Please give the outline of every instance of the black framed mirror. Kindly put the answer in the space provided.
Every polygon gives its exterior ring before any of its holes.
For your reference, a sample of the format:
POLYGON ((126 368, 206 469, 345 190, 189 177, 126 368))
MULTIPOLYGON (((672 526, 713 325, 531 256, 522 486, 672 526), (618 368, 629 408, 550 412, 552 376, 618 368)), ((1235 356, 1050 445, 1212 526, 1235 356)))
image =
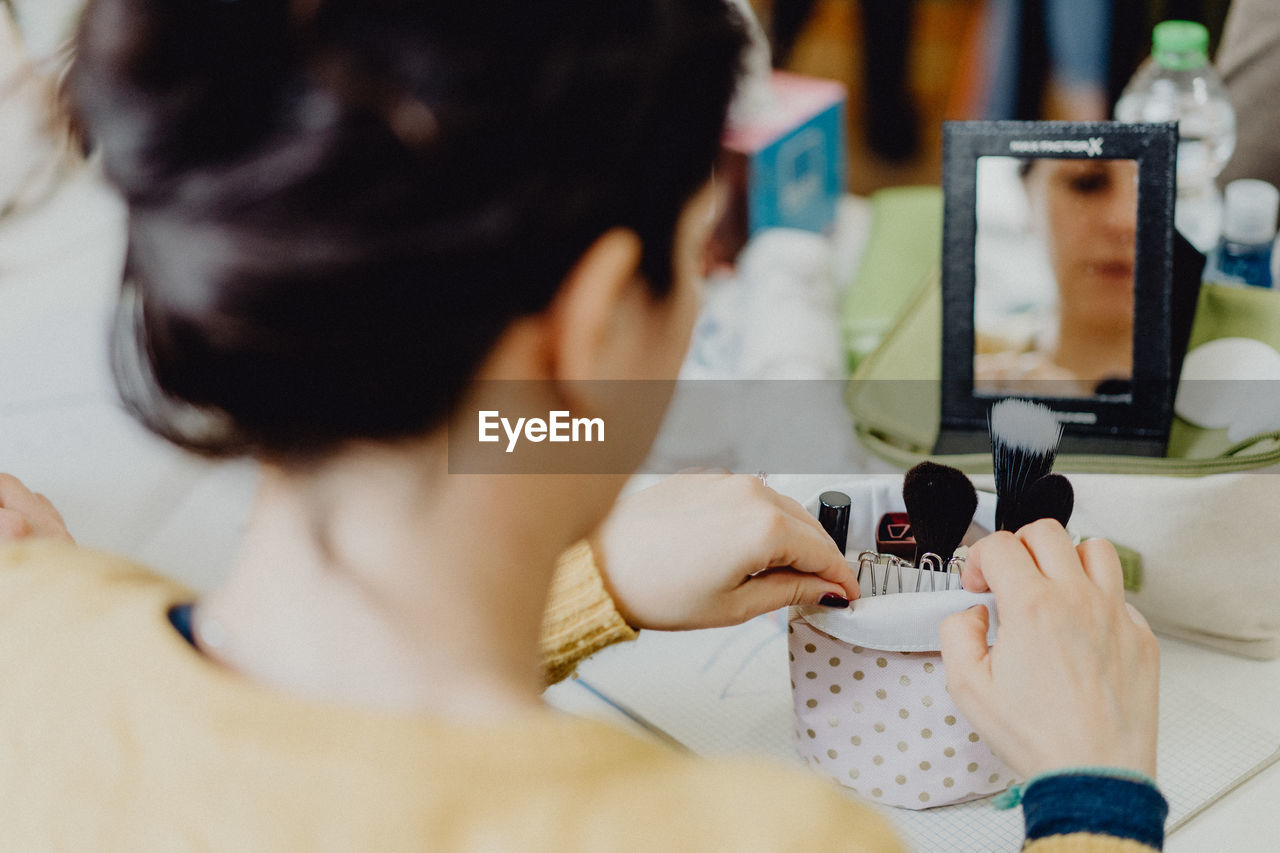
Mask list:
POLYGON ((992 121, 944 124, 944 188, 942 421, 935 453, 968 452, 987 448, 987 414, 992 403, 1010 396, 1033 399, 1054 409, 1065 426, 1061 451, 1164 455, 1171 420, 1174 383, 1172 266, 1177 126, 1173 123, 1148 124, 992 121))

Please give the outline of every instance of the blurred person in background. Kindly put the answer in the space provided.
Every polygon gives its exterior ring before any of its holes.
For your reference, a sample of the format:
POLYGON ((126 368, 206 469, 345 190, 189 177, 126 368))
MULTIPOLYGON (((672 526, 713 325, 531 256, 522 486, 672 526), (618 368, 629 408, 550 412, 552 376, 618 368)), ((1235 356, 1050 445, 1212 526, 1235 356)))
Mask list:
POLYGON ((1280 84, 1280 6, 1273 0, 1231 0, 1222 36, 1217 50, 1215 64, 1222 77, 1236 114, 1236 143, 1233 155, 1218 178, 1220 186, 1240 178, 1256 178, 1280 187, 1280 111, 1277 107, 1276 91, 1280 84))
POLYGON ((1110 108, 1107 91, 1111 48, 1112 0, 1046 0, 1032 5, 1019 0, 986 0, 982 32, 986 61, 986 90, 977 115, 987 119, 1049 119, 1079 121, 1101 121, 1109 118, 1110 108), (1042 97, 1040 115, 1025 114, 1026 94, 1019 91, 1030 74, 1030 57, 1023 53, 1028 29, 1043 29, 1049 70, 1042 97), (1031 9, 1039 9, 1043 21, 1028 20, 1031 9))
MULTIPOLYGON (((868 145, 872 152, 886 161, 897 162, 912 159, 920 149, 920 115, 910 84, 910 59, 914 0, 859 0, 856 4, 862 24, 861 63, 863 110, 862 128, 868 145)), ((772 0, 771 31, 775 65, 782 67, 788 62, 802 30, 811 16, 816 0, 772 0)))

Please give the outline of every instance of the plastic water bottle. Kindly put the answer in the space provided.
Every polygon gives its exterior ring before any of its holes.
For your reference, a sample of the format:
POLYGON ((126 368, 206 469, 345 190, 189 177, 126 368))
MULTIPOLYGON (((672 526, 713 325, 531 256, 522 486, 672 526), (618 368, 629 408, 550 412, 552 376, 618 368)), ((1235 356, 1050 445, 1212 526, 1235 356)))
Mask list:
POLYGON ((1232 155, 1236 141, 1236 116, 1220 77, 1208 61, 1208 30, 1198 22, 1171 20, 1156 25, 1153 32, 1153 50, 1124 89, 1114 111, 1117 120, 1124 122, 1179 121, 1179 141, 1177 159, 1178 202, 1174 220, 1180 232, 1203 252, 1216 245, 1220 231, 1221 199, 1213 182, 1232 155))
POLYGON ((1222 239, 1207 264, 1205 276, 1207 280, 1272 288, 1272 252, 1277 230, 1277 215, 1280 210, 1280 191, 1268 182, 1251 179, 1239 179, 1226 186, 1222 239))

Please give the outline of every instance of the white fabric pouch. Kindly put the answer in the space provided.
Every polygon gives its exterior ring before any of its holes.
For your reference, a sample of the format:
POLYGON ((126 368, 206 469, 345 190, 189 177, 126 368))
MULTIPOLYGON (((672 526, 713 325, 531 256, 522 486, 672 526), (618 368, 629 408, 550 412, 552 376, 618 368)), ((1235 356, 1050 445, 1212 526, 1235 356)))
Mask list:
MULTIPOLYGON (((863 562, 861 597, 848 608, 797 607, 789 614, 788 639, 798 749, 812 769, 876 802, 899 807, 920 809, 957 803, 997 793, 1015 781, 1011 771, 993 754, 950 699, 940 653, 939 626, 946 617, 976 604, 986 604, 992 617, 988 643, 993 643, 998 624, 993 595, 962 591, 954 574, 949 589, 942 589, 944 574, 925 571, 916 592, 918 572, 915 568, 888 566, 882 561, 873 569, 863 562)), ((831 487, 850 496, 852 503, 846 556, 856 568, 860 552, 874 549, 875 524, 883 513, 903 510, 900 478, 877 478, 831 487)), ((993 528, 994 495, 980 493, 977 523, 993 528)), ((816 514, 817 496, 806 505, 816 514)))

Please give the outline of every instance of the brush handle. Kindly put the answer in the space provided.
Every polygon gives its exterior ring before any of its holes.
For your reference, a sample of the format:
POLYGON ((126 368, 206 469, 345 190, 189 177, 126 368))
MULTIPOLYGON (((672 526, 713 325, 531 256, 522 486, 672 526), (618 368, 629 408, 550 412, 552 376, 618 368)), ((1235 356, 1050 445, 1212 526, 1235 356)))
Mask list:
POLYGON ((1007 525, 1009 510, 1013 502, 1006 494, 998 494, 997 498, 994 518, 996 531, 1009 531, 1013 530, 1007 525))

